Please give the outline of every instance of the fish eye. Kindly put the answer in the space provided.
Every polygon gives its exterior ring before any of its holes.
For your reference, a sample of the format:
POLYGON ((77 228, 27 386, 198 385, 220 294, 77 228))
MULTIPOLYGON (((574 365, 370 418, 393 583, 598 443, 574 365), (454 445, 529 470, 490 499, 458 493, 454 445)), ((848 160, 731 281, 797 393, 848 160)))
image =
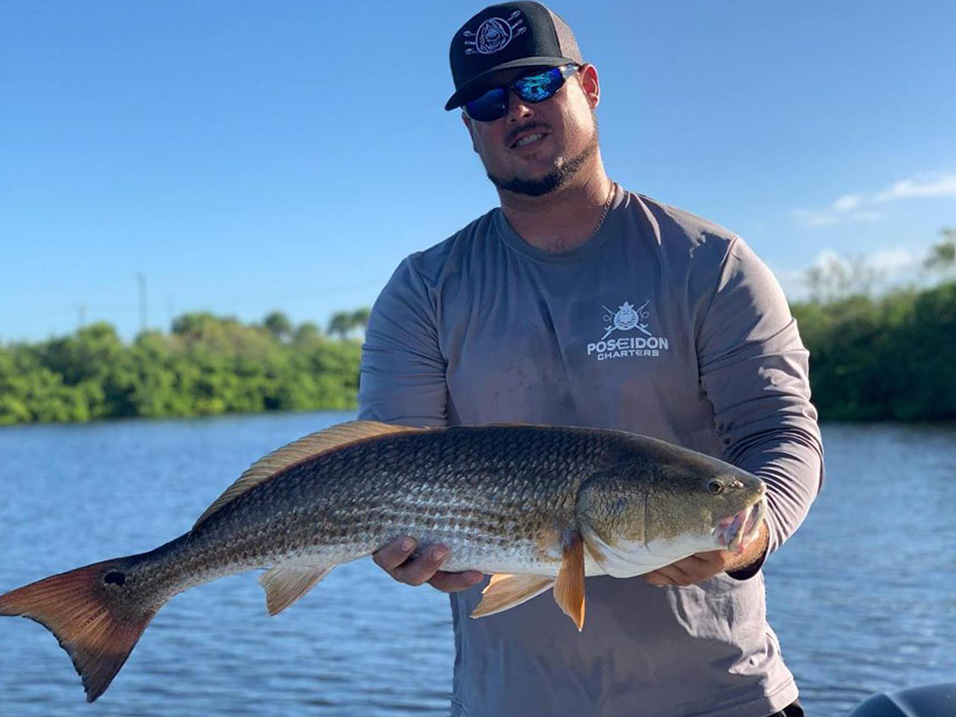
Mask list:
POLYGON ((713 479, 708 482, 707 486, 707 490, 712 494, 716 495, 722 493, 724 489, 724 485, 720 480, 713 479))

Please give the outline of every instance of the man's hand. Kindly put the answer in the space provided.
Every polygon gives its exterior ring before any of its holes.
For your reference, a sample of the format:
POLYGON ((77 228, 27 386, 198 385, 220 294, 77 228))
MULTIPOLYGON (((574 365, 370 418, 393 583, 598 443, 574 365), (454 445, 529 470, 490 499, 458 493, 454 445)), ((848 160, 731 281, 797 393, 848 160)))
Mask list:
POLYGON ((432 545, 419 557, 409 559, 416 546, 415 540, 409 537, 397 539, 373 554, 373 561, 399 582, 416 586, 428 583, 439 590, 450 593, 464 590, 480 582, 483 576, 480 571, 468 571, 457 573, 439 571, 440 566, 450 556, 450 549, 441 545, 432 545))
POLYGON ((670 586, 689 586, 703 581, 723 572, 741 570, 755 563, 765 553, 768 542, 768 534, 766 523, 762 521, 758 538, 741 553, 726 551, 712 551, 695 554, 645 575, 645 580, 651 584, 659 587, 670 586))

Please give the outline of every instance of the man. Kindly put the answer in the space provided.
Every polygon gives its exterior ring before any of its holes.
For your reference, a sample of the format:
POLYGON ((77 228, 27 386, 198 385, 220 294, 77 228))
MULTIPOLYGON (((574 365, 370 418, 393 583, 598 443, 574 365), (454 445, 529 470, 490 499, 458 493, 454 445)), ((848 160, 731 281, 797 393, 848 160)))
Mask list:
POLYGON ((396 540, 374 559, 396 579, 415 586, 426 582, 451 594, 457 654, 451 712, 472 717, 613 715, 743 717, 801 714, 794 679, 783 663, 776 638, 766 622, 762 562, 798 528, 819 488, 823 454, 807 380, 807 355, 778 284, 741 238, 708 221, 616 186, 604 173, 594 112, 601 96, 597 70, 583 61, 569 26, 539 3, 517 2, 488 7, 465 23, 451 42, 451 64, 456 90, 445 109, 458 109, 502 204, 440 244, 403 261, 372 310, 364 347, 360 395, 361 417, 418 426, 504 422, 611 427, 649 435, 726 459, 762 477, 768 486, 768 512, 759 541, 741 556, 719 551, 692 556, 641 578, 587 580, 588 624, 580 635, 550 600, 537 599, 481 621, 467 618, 481 598, 477 572, 454 574, 439 571, 448 549, 432 545, 418 552, 411 537, 396 540))

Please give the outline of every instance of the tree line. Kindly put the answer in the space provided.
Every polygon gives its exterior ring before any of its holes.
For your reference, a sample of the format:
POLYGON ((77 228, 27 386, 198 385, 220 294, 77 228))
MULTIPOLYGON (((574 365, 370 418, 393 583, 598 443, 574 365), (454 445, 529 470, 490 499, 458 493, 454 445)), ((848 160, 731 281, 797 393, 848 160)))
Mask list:
POLYGON ((295 326, 282 312, 273 312, 260 324, 244 324, 231 317, 218 317, 206 312, 184 314, 173 321, 170 333, 143 331, 129 344, 123 342, 109 323, 96 323, 77 330, 74 334, 37 343, 0 344, 0 425, 40 422, 77 422, 120 417, 181 417, 215 415, 222 413, 355 408, 361 345, 354 336, 364 325, 360 319, 369 313, 365 310, 337 319, 332 328, 339 338, 332 339, 311 321, 295 326))
POLYGON ((915 421, 956 420, 956 282, 950 282, 925 290, 898 290, 879 298, 855 295, 823 303, 803 303, 792 306, 805 345, 810 353, 812 399, 823 419, 866 421, 886 420, 915 421))
POLYGON ((930 289, 901 288, 877 297, 872 296, 873 272, 864 262, 831 260, 828 264, 808 270, 809 300, 792 306, 804 343, 810 353, 812 399, 823 419, 866 421, 890 420, 907 421, 956 420, 956 282, 950 279, 956 272, 956 229, 944 228, 923 262, 923 270, 938 274, 943 281, 930 289))

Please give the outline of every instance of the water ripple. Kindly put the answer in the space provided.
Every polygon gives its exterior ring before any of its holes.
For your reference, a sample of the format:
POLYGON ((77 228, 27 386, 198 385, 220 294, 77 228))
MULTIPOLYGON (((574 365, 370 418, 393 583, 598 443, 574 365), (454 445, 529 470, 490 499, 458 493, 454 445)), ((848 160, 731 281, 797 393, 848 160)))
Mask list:
MULTIPOLYGON (((342 566, 313 593, 274 619, 266 614, 263 594, 251 575, 230 577, 176 597, 148 630, 108 693, 91 708, 84 701, 78 678, 52 636, 31 621, 4 620, 0 628, 0 714, 23 716, 184 717, 214 714, 390 717, 447 714, 453 652, 447 599, 435 591, 398 586, 368 561, 342 566)), ((828 458, 827 485, 802 529, 767 565, 768 612, 813 717, 839 717, 874 692, 954 679, 956 664, 956 553, 953 549, 952 516, 956 514, 956 433, 953 428, 878 426, 826 426, 824 432, 828 458)), ((4 559, 0 582, 3 589, 102 558, 150 549, 183 531, 230 480, 261 455, 285 442, 345 418, 340 414, 302 414, 193 421, 119 422, 89 426, 39 426, 0 430, 0 486, 21 486, 0 503, 0 549, 4 559)))

